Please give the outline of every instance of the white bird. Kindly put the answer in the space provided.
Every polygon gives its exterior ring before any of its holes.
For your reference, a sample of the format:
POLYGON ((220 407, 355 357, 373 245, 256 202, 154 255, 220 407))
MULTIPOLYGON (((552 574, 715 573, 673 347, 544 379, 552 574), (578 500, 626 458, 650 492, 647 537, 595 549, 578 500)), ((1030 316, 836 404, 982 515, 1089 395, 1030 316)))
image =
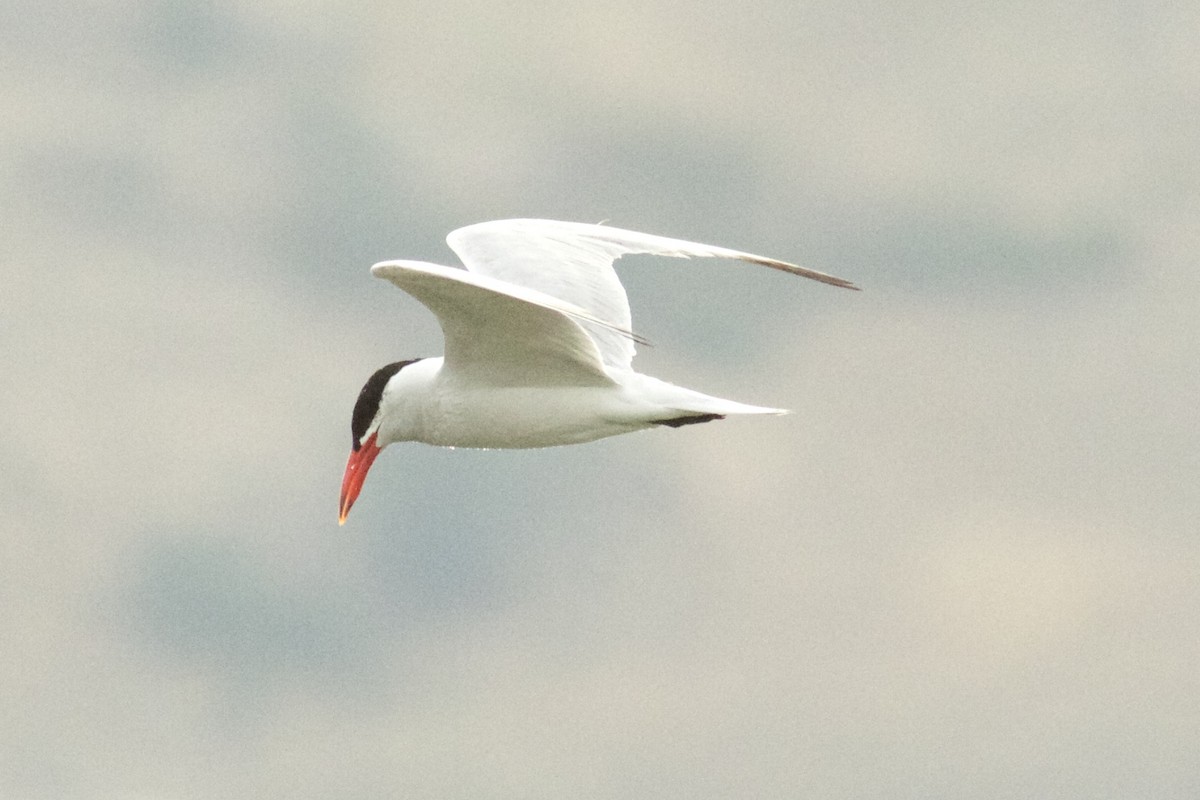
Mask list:
POLYGON ((445 356, 392 363, 376 371, 362 388, 352 415, 352 449, 342 483, 339 523, 344 523, 376 456, 392 442, 413 441, 440 446, 478 448, 531 448, 580 443, 659 426, 676 427, 720 419, 732 414, 782 414, 785 410, 748 405, 699 393, 636 372, 630 367, 635 351, 628 300, 612 264, 624 254, 726 258, 755 263, 836 286, 857 289, 850 281, 749 253, 598 225, 544 220, 520 219, 478 223, 451 232, 446 239, 467 270, 414 261, 384 261, 370 270, 413 296, 436 314, 445 338, 445 356))

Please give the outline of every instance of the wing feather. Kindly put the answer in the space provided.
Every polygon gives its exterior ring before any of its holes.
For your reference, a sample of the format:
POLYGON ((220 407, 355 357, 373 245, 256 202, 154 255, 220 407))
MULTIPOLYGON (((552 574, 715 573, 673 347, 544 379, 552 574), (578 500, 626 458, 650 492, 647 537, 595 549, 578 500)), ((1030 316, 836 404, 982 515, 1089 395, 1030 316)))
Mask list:
POLYGON ((473 274, 460 269, 409 261, 381 262, 370 268, 374 276, 386 279, 416 298, 437 316, 445 338, 445 368, 457 378, 488 386, 612 385, 595 343, 577 322, 576 318, 610 331, 611 326, 581 308, 528 287, 513 285, 489 276, 473 274))
POLYGON ((648 254, 676 257, 715 257, 746 261, 843 288, 858 289, 849 281, 785 262, 734 250, 600 225, 532 219, 517 219, 480 223, 460 228, 448 234, 447 242, 471 273, 493 277, 513 284, 534 289, 585 310, 596 319, 608 324, 608 328, 588 319, 580 322, 597 344, 605 365, 628 370, 636 350, 630 338, 617 332, 631 330, 631 316, 627 296, 613 268, 613 261, 625 254, 648 254))

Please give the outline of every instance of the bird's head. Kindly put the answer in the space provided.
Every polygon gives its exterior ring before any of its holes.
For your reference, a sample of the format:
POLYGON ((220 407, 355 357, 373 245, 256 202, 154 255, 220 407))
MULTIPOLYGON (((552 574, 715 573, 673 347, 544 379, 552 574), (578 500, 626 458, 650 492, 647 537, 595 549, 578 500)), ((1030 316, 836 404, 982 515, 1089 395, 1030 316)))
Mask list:
POLYGON ((384 414, 384 397, 389 381, 406 366, 418 359, 389 364, 379 369, 365 382, 355 404, 351 420, 352 448, 345 470, 341 491, 339 513, 339 525, 343 524, 361 489, 371 465, 381 451, 390 442, 379 439, 379 433, 384 414))

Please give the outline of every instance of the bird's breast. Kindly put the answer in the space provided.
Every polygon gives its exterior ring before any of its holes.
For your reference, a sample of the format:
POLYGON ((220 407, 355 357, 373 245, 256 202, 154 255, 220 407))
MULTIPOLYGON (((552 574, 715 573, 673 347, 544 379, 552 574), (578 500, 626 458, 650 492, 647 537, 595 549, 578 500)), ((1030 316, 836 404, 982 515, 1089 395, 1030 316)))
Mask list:
POLYGON ((425 429, 419 440, 433 445, 474 448, 536 448, 581 443, 635 430, 644 426, 619 387, 556 387, 470 388, 459 386, 450 391, 439 392, 436 412, 427 415, 425 429))

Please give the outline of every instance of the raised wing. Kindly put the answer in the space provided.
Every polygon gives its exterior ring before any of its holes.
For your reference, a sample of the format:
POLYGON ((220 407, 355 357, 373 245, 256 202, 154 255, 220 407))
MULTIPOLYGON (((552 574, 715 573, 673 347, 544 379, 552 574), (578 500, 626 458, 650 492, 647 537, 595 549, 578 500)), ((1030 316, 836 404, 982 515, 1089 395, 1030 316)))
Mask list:
POLYGON ((375 264, 371 274, 388 280, 427 306, 437 317, 445 337, 445 369, 455 377, 482 386, 591 386, 612 385, 594 342, 575 319, 621 336, 608 325, 583 309, 533 289, 460 269, 419 262, 392 261, 375 264))
POLYGON ((612 265, 615 260, 624 254, 648 254, 677 257, 720 257, 755 263, 839 287, 858 289, 851 282, 792 264, 734 250, 599 225, 546 220, 520 219, 480 223, 457 229, 448 235, 447 242, 471 273, 488 276, 539 291, 583 309, 609 327, 584 320, 580 323, 595 341, 605 365, 627 370, 636 351, 632 340, 618 332, 631 330, 631 317, 627 297, 612 265))

